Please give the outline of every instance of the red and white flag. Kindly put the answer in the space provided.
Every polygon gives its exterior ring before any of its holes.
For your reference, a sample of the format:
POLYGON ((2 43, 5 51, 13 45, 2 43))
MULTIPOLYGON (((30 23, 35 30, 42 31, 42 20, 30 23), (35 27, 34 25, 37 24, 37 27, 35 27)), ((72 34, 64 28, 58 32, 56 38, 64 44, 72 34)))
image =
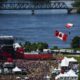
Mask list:
POLYGON ((74 26, 73 25, 72 23, 67 23, 66 26, 66 28, 70 28, 74 26))
POLYGON ((64 41, 66 41, 68 36, 67 34, 63 33, 64 32, 55 31, 55 36, 60 39, 64 41))

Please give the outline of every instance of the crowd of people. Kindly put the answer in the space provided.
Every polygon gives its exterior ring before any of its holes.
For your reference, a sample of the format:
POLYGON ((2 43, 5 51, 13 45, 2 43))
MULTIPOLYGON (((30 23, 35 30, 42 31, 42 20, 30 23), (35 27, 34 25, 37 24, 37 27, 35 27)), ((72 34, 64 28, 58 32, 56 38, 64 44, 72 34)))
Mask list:
MULTIPOLYGON (((58 67, 58 62, 55 60, 30 60, 16 59, 18 60, 13 60, 14 65, 15 63, 15 68, 16 66, 22 70, 23 71, 19 74, 20 75, 14 74, 0 75, 0 80, 47 80, 48 75, 51 79, 52 77, 51 76, 52 66, 54 68, 58 67), (27 77, 27 79, 23 79, 26 77, 27 77), (22 73, 25 72, 25 74, 22 73)), ((52 80, 54 80, 53 78, 52 80)))
POLYGON ((16 66, 17 66, 23 70, 26 71, 27 75, 27 76, 29 79, 30 80, 46 80, 46 76, 48 75, 51 76, 51 66, 56 67, 58 66, 56 61, 50 60, 16 60, 15 62, 16 66))

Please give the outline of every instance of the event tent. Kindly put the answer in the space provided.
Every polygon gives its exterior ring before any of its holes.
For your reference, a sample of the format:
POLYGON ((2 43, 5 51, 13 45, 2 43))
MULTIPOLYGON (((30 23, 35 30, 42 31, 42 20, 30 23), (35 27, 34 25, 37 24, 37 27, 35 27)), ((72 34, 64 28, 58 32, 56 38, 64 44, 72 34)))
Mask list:
POLYGON ((69 63, 68 59, 65 57, 64 58, 61 62, 61 67, 64 67, 62 66, 68 67, 69 63))
POLYGON ((77 60, 76 59, 72 57, 73 58, 68 58, 69 62, 77 62, 77 60))
POLYGON ((70 70, 65 74, 67 74, 72 77, 75 76, 73 77, 78 77, 78 75, 76 75, 74 71, 72 69, 70 70))
POLYGON ((72 57, 73 58, 70 58, 64 57, 62 61, 61 62, 61 67, 65 66, 68 67, 70 61, 71 62, 77 62, 77 60, 72 57))
POLYGON ((78 75, 76 75, 74 71, 72 69, 70 70, 69 71, 64 73, 64 74, 61 73, 55 77, 55 80, 62 80, 63 77, 63 80, 78 80, 78 75))
POLYGON ((22 70, 16 66, 15 69, 14 67, 12 71, 15 72, 21 72, 22 70))

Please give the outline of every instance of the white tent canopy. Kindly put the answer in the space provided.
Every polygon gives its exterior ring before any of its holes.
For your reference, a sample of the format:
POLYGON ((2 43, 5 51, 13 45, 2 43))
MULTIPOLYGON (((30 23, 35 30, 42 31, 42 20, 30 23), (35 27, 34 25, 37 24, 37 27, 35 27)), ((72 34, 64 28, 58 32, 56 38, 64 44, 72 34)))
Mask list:
POLYGON ((73 57, 71 58, 64 57, 64 59, 69 61, 70 62, 76 62, 78 61, 74 58, 73 57))
POLYGON ((25 78, 25 80, 30 78, 28 77, 23 77, 25 78))
POLYGON ((22 77, 17 76, 16 79, 20 79, 22 77))
POLYGON ((77 62, 77 60, 72 57, 72 58, 67 59, 70 61, 68 62, 77 62))
POLYGON ((68 77, 68 75, 67 74, 63 74, 61 73, 55 77, 56 80, 61 77, 68 77))
POLYGON ((67 74, 72 77, 73 76, 74 77, 78 77, 78 75, 76 75, 74 71, 72 69, 70 70, 65 74, 67 74))
POLYGON ((22 70, 16 66, 15 69, 14 67, 12 71, 15 72, 21 72, 22 70))
POLYGON ((61 67, 65 66, 68 67, 70 61, 71 62, 77 62, 77 60, 72 57, 73 58, 69 58, 65 57, 64 58, 61 62, 61 67))
POLYGON ((61 62, 61 67, 65 66, 68 67, 69 63, 69 62, 65 56, 64 58, 61 62))
POLYGON ((63 74, 61 73, 55 77, 56 80, 60 78, 61 77, 69 77, 69 78, 73 77, 74 79, 74 77, 78 78, 78 74, 77 76, 74 71, 72 69, 67 72, 63 74))

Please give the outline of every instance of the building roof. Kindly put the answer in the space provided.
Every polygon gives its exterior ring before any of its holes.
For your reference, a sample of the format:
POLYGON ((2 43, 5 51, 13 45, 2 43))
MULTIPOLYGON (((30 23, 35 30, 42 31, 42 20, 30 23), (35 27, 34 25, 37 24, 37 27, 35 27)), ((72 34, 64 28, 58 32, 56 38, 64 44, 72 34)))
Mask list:
POLYGON ((14 37, 12 36, 0 36, 0 39, 14 39, 14 37))

